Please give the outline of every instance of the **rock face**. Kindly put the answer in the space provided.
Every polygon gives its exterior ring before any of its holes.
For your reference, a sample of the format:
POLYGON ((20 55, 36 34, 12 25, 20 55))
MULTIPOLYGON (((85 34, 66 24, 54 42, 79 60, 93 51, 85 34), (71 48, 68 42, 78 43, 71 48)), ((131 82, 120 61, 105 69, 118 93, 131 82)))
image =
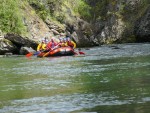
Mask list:
POLYGON ((98 41, 102 44, 107 44, 112 43, 118 40, 120 40, 125 29, 125 25, 124 22, 115 15, 111 16, 107 21, 108 22, 105 22, 104 26, 101 30, 99 34, 97 34, 96 38, 100 40, 98 41))
POLYGON ((137 38, 137 41, 140 42, 150 42, 150 8, 149 6, 145 14, 138 20, 137 21, 135 25, 135 34, 137 38))
POLYGON ((29 53, 30 52, 35 53, 36 51, 30 47, 21 47, 19 53, 21 55, 25 55, 29 53))
POLYGON ((27 37, 31 39, 37 40, 38 41, 45 37, 48 37, 51 33, 50 29, 48 27, 44 21, 38 16, 30 5, 25 5, 23 12, 24 12, 23 19, 24 25, 26 26, 28 35, 27 37))
POLYGON ((93 9, 91 14, 92 16, 91 20, 86 21, 82 19, 78 16, 74 14, 73 10, 67 4, 63 6, 64 13, 60 6, 56 8, 60 9, 56 13, 54 7, 52 0, 48 5, 46 0, 44 0, 47 8, 53 8, 49 9, 52 14, 57 13, 60 20, 62 21, 57 22, 50 18, 47 18, 44 20, 41 19, 34 9, 35 9, 35 6, 27 4, 25 4, 22 10, 23 14, 23 22, 26 27, 26 31, 28 34, 24 36, 16 35, 18 34, 7 33, 4 38, 0 39, 0 54, 5 54, 6 52, 10 52, 20 54, 25 54, 30 51, 30 47, 36 50, 38 43, 42 38, 48 37, 48 39, 55 37, 56 40, 61 35, 59 34, 64 34, 69 37, 77 43, 77 47, 81 47, 98 46, 102 44, 116 43, 133 42, 150 42, 150 5, 149 7, 150 1, 148 0, 91 0, 86 0, 93 9))
POLYGON ((26 37, 23 37, 19 35, 11 33, 9 33, 5 35, 3 39, 0 39, 0 54, 4 54, 10 52, 14 54, 23 54, 21 55, 25 54, 24 55, 28 53, 29 52, 34 51, 33 49, 36 49, 36 48, 38 44, 37 42, 26 37), (32 49, 30 48, 34 48, 32 49))
POLYGON ((87 22, 79 18, 73 18, 74 17, 70 18, 73 20, 74 19, 74 23, 70 23, 66 22, 67 27, 66 28, 67 35, 73 39, 77 44, 78 47, 87 47, 91 46, 98 45, 98 40, 93 37, 92 38, 93 33, 91 25, 87 22))
MULTIPOLYGON (((93 8, 92 13, 92 17, 90 21, 83 20, 72 13, 72 9, 66 5, 63 6, 66 12, 62 12, 64 11, 59 6, 59 12, 56 12, 53 5, 53 1, 45 6, 49 6, 50 10, 50 11, 58 13, 63 19, 60 23, 61 24, 56 24, 53 20, 49 19, 46 19, 44 23, 39 19, 35 16, 34 16, 29 13, 27 13, 28 15, 27 16, 33 18, 27 19, 26 17, 28 29, 31 35, 34 38, 40 39, 40 38, 51 35, 57 37, 62 33, 63 33, 70 37, 77 43, 77 47, 97 46, 101 44, 117 43, 132 42, 143 42, 148 41, 149 43, 149 31, 150 21, 149 17, 150 13, 150 8, 148 7, 150 2, 149 0, 91 0, 86 0, 93 8)), ((32 7, 30 7, 26 9, 26 13, 27 12, 32 9, 32 7)))
POLYGON ((17 34, 9 33, 7 34, 6 34, 4 38, 10 41, 14 44, 17 45, 18 48, 21 48, 23 46, 31 47, 35 49, 36 49, 36 48, 38 44, 37 42, 26 37, 23 37, 17 34))
POLYGON ((120 1, 116 0, 108 2, 105 2, 106 0, 102 1, 104 2, 98 1, 94 0, 93 2, 89 2, 93 5, 94 1, 95 2, 95 6, 102 6, 102 8, 100 7, 98 8, 101 9, 99 13, 95 14, 96 15, 100 15, 96 17, 98 18, 94 18, 93 22, 94 24, 93 28, 94 36, 98 39, 100 44, 114 43, 133 42, 137 42, 135 41, 142 42, 150 42, 150 37, 149 39, 150 33, 150 7, 147 7, 150 5, 148 5, 150 1, 146 0, 122 0, 120 1), (103 2, 105 5, 102 5, 103 2))
POLYGON ((16 46, 10 41, 6 39, 0 39, 0 55, 2 55, 6 53, 17 53, 18 49, 17 46, 16 46))

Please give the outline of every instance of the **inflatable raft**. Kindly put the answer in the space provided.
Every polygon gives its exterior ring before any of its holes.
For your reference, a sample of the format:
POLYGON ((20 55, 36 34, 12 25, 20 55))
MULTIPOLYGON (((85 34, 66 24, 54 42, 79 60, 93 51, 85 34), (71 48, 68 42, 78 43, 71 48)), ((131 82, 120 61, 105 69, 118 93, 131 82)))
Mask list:
POLYGON ((41 52, 40 55, 39 53, 37 57, 44 57, 42 56, 46 57, 57 56, 71 56, 75 54, 74 50, 72 48, 68 47, 59 47, 61 48, 57 48, 48 52, 41 52))

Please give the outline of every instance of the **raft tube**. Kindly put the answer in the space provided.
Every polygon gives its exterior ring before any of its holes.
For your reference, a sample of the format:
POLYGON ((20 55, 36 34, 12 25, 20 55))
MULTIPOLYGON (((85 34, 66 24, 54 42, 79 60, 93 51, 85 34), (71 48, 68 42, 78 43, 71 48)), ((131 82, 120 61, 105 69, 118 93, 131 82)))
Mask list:
POLYGON ((71 56, 75 54, 74 50, 70 47, 59 47, 61 48, 57 48, 51 51, 47 52, 41 52, 37 57, 44 57, 42 56, 46 57, 59 56, 71 56), (43 56, 47 53, 49 53, 45 56, 43 56))

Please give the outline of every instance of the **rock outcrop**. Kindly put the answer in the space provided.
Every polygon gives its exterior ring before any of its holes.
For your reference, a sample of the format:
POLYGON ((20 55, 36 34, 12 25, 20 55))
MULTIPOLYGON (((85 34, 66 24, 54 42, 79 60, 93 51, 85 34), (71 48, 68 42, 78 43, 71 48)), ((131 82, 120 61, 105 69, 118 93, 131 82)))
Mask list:
MULTIPOLYGON (((81 47, 98 46, 102 44, 118 43, 139 42, 150 42, 150 0, 120 0, 122 1, 115 0, 111 1, 105 0, 87 0, 87 1, 91 7, 91 20, 81 18, 81 16, 77 16, 73 10, 69 5, 62 1, 61 7, 56 7, 57 3, 51 2, 47 4, 46 0, 40 1, 41 5, 36 2, 33 4, 27 4, 29 3, 24 4, 24 8, 22 9, 23 23, 26 28, 26 35, 20 35, 9 33, 6 34, 5 37, 0 40, 0 54, 5 54, 6 52, 10 52, 20 54, 25 54, 30 51, 30 47, 35 50, 39 41, 43 38, 47 37, 49 40, 53 37, 57 40, 60 36, 60 34, 64 34, 69 37, 77 43, 77 47, 81 47), (38 5, 45 7, 51 14, 56 16, 54 21, 53 18, 49 17, 44 20, 37 14, 36 10, 38 10, 38 5)), ((46 10, 41 10, 44 11, 46 10)))
POLYGON ((31 47, 35 49, 36 49, 36 48, 38 44, 38 42, 28 38, 29 37, 23 37, 17 34, 11 33, 9 33, 5 35, 4 38, 10 41, 14 44, 19 48, 21 48, 23 46, 31 47))
MULTIPOLYGON (((149 1, 147 0, 124 0, 120 1, 116 0, 108 2, 104 0, 103 2, 99 1, 95 1, 95 3, 94 5, 101 6, 102 6, 102 9, 100 6, 99 8, 101 12, 100 12, 94 15, 100 15, 96 17, 98 18, 94 18, 93 27, 94 36, 98 39, 100 44, 116 43, 133 42, 150 42, 150 12, 149 1)), ((90 2, 93 6, 94 1, 92 2, 90 2)))
POLYGON ((78 47, 85 47, 94 46, 98 45, 98 40, 96 38, 92 37, 94 35, 92 30, 92 26, 87 22, 79 18, 73 18, 72 17, 72 21, 74 19, 74 21, 75 22, 71 23, 66 22, 66 34, 70 37, 76 42, 78 47))
POLYGON ((29 53, 30 52, 35 53, 36 52, 33 48, 29 47, 21 47, 19 51, 20 56, 21 55, 25 55, 29 53))
POLYGON ((30 53, 30 50, 36 49, 38 44, 37 41, 35 41, 26 37, 23 37, 17 34, 11 33, 9 33, 5 35, 3 39, 0 40, 0 54, 4 54, 10 52, 14 54, 24 54, 24 55, 28 53, 29 51, 30 53))
POLYGON ((136 37, 138 42, 150 42, 150 7, 148 7, 148 8, 144 15, 139 19, 137 21, 135 25, 135 29, 134 29, 136 37))
POLYGON ((0 39, 0 55, 4 55, 6 53, 14 53, 14 54, 18 52, 18 50, 17 46, 16 46, 10 41, 6 39, 0 39))

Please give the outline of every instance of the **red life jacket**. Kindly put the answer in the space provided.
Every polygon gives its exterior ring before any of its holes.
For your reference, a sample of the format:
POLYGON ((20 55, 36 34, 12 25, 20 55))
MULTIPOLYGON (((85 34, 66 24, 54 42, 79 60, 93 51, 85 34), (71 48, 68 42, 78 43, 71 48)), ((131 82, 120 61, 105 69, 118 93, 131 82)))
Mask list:
POLYGON ((74 46, 74 45, 71 41, 67 41, 67 45, 71 47, 72 49, 74 46))
POLYGON ((47 50, 54 48, 57 44, 54 42, 49 42, 46 47, 47 50))

